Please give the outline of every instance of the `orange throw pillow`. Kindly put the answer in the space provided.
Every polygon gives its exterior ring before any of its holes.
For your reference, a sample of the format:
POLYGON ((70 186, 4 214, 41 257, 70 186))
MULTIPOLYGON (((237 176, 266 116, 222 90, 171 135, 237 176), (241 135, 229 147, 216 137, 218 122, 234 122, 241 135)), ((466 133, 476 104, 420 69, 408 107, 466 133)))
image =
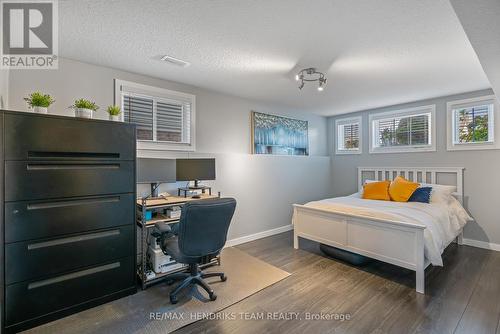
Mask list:
POLYGON ((407 180, 400 176, 398 176, 390 183, 389 190, 389 194, 392 201, 401 202, 407 202, 410 197, 419 186, 419 183, 412 182, 407 180))
POLYGON ((365 183, 363 187, 363 192, 362 199, 381 200, 390 201, 389 191, 390 181, 381 181, 379 182, 375 182, 365 183))

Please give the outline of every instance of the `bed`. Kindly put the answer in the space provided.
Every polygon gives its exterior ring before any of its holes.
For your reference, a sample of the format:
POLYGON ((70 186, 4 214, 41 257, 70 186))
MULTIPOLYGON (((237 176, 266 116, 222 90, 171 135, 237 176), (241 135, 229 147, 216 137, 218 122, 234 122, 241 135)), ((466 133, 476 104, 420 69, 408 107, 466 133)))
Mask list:
POLYGON ((299 249, 299 238, 308 239, 416 271, 416 292, 425 293, 425 268, 431 264, 439 266, 443 265, 441 255, 444 249, 455 239, 461 245, 463 226, 471 219, 462 206, 464 196, 463 187, 463 168, 430 168, 358 167, 358 192, 349 196, 326 199, 307 203, 303 205, 295 204, 292 222, 294 230, 294 248, 299 249), (447 203, 421 203, 411 202, 405 203, 362 199, 360 193, 365 180, 393 180, 398 174, 414 182, 434 184, 444 184, 456 186, 456 191, 447 203))

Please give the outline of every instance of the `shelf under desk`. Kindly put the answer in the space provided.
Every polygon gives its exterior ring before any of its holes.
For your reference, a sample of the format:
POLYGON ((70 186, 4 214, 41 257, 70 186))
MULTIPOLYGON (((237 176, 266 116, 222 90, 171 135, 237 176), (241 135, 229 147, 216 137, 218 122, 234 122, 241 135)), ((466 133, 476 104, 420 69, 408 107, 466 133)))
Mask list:
MULTIPOLYGON (((148 244, 147 243, 148 230, 152 228, 158 222, 175 223, 179 222, 179 218, 169 218, 160 212, 155 218, 149 220, 145 220, 145 211, 152 210, 159 210, 168 208, 174 206, 181 206, 188 202, 218 198, 219 197, 202 193, 200 198, 196 198, 176 196, 171 196, 163 198, 145 199, 147 200, 137 199, 136 203, 138 208, 137 213, 137 224, 141 230, 141 255, 137 273, 141 281, 142 289, 144 289, 151 285, 167 278, 171 274, 185 270, 186 268, 175 269, 166 273, 155 273, 155 278, 147 279, 144 268, 147 266, 147 260, 146 256, 148 244)), ((204 267, 216 264, 220 264, 220 256, 218 256, 209 263, 204 265, 204 267)))

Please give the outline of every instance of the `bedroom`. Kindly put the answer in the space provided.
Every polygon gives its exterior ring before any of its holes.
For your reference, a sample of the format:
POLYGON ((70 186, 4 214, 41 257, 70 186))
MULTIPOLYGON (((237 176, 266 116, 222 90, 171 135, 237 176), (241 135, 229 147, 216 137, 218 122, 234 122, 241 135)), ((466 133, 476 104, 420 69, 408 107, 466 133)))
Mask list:
POLYGON ((500 211, 495 194, 500 182, 497 171, 500 136, 498 15, 500 6, 495 0, 363 1, 111 1, 43 1, 29 11, 26 3, 1 0, 3 40, 0 85, 2 180, 2 331, 11 332, 26 330, 35 333, 130 332, 374 332, 497 333, 500 319, 500 228, 497 223, 500 211), (219 250, 194 264, 166 249, 179 239, 188 208, 220 202, 232 197, 236 204, 229 225, 186 233, 197 248, 205 239, 219 237, 219 250), (405 177, 403 203, 396 201, 390 182, 398 175, 405 177), (25 39, 51 47, 49 52, 39 45, 27 55, 38 55, 34 64, 21 48, 25 39), (365 187, 375 188, 374 181, 382 182, 384 199, 366 199, 365 187), (422 202, 405 202, 424 187, 432 188, 422 202), (185 271, 192 267, 221 276, 204 280, 199 270, 185 271), (48 21, 53 29, 38 29, 48 21), (438 193, 446 199, 439 204, 438 193))

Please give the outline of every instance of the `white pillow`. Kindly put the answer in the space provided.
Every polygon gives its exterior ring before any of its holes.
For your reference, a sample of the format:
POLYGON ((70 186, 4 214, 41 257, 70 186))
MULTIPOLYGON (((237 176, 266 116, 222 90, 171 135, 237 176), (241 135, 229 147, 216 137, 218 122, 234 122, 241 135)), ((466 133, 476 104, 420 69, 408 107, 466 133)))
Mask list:
POLYGON ((432 190, 430 199, 430 203, 435 203, 448 204, 452 199, 452 194, 457 191, 457 187, 455 186, 443 185, 436 184, 420 183, 420 187, 432 187, 432 190))

